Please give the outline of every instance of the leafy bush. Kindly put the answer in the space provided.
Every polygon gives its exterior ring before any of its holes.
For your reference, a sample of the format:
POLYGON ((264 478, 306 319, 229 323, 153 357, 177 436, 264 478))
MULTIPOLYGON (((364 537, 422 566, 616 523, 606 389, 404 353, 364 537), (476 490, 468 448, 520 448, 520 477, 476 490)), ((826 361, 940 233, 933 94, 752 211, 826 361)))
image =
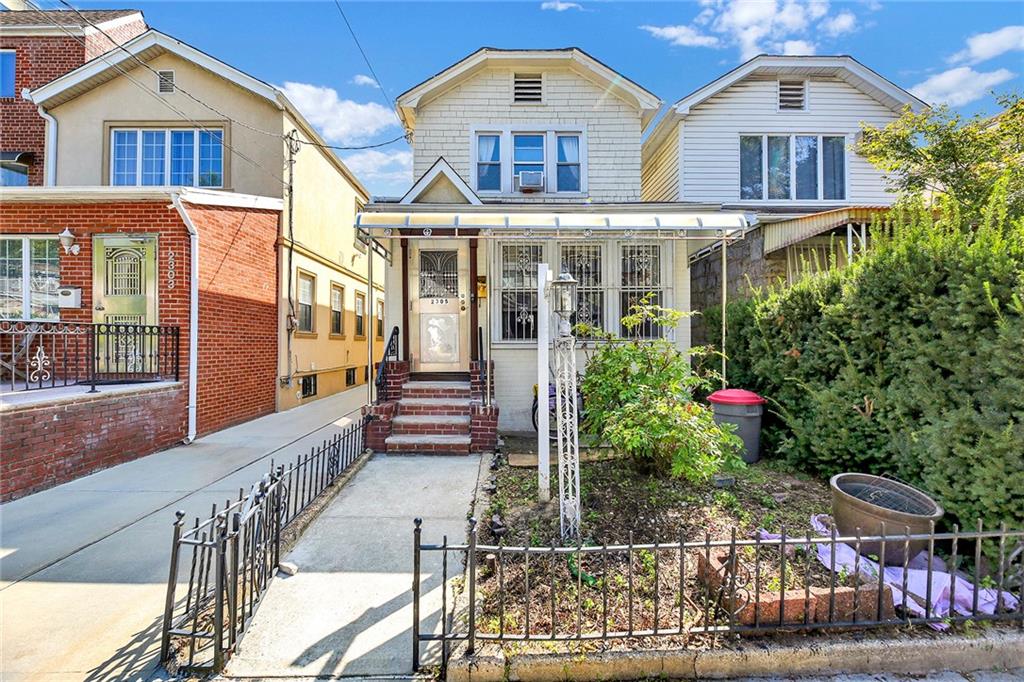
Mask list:
POLYGON ((716 424, 708 407, 694 400, 694 393, 708 390, 714 374, 691 372, 688 356, 682 353, 668 339, 642 339, 641 330, 674 328, 683 314, 642 300, 621 320, 629 338, 619 338, 588 326, 579 326, 579 334, 597 339, 582 384, 585 406, 583 426, 587 431, 598 434, 618 450, 627 454, 645 469, 697 482, 705 480, 721 468, 743 465, 738 456, 742 444, 731 428, 723 428, 716 424))
POLYGON ((769 399, 775 418, 766 422, 765 449, 823 476, 849 470, 894 474, 928 491, 962 523, 1024 525, 1024 219, 1007 217, 1004 185, 1000 183, 978 226, 961 217, 952 201, 936 214, 920 205, 903 206, 889 227, 874 226, 872 252, 843 270, 812 276, 787 289, 777 288, 760 293, 754 300, 735 303, 726 309, 731 338, 727 341, 730 383, 757 390, 769 399))

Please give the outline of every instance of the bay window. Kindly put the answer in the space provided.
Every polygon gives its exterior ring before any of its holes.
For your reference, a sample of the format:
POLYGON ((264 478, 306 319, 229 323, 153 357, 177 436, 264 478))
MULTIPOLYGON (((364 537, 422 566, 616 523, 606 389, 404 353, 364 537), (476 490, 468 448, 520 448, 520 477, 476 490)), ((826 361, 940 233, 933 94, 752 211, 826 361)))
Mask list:
POLYGON ((0 319, 29 320, 59 320, 58 295, 57 291, 60 285, 59 240, 54 237, 1 237, 0 242, 0 319))
POLYGON ((542 173, 543 181, 541 188, 528 188, 547 193, 585 193, 587 189, 587 156, 585 132, 579 128, 556 125, 547 125, 529 129, 517 129, 512 127, 482 128, 473 132, 471 156, 475 165, 469 173, 475 182, 475 190, 482 193, 514 194, 525 190, 520 187, 520 173, 542 173))
POLYGON ((740 181, 739 196, 740 200, 805 201, 832 201, 846 199, 846 178, 845 137, 825 135, 742 135, 740 139, 739 150, 740 181))
POLYGON ((210 187, 224 187, 223 130, 171 129, 117 129, 111 130, 110 184, 117 186, 159 186, 172 185, 210 187))

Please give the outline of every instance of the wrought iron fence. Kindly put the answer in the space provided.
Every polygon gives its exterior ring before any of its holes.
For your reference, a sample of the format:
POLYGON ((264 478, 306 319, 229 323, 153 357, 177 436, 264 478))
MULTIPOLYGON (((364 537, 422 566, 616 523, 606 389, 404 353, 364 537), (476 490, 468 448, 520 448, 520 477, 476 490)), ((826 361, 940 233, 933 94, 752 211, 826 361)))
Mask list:
POLYGON ((124 324, 9 321, 4 319, 0 324, 0 379, 4 389, 19 391, 87 384, 93 387, 106 383, 132 383, 179 379, 180 336, 178 327, 124 324))
POLYGON ((246 630, 277 570, 282 548, 282 532, 352 465, 365 450, 365 420, 360 420, 304 455, 300 454, 291 466, 275 466, 247 491, 241 489, 236 500, 226 500, 223 506, 214 505, 208 517, 196 517, 191 527, 186 529, 184 512, 177 511, 173 529, 169 575, 162 630, 161 661, 166 663, 172 660, 186 673, 220 672, 246 630))
POLYGON ((467 544, 423 544, 421 519, 414 520, 413 670, 419 669, 422 642, 441 642, 443 666, 451 643, 466 641, 471 654, 478 642, 571 641, 671 637, 733 632, 756 634, 782 631, 860 628, 926 624, 938 629, 970 621, 1007 621, 1024 628, 1024 530, 984 530, 979 520, 975 531, 934 532, 915 535, 906 530, 888 535, 883 525, 880 535, 839 536, 834 528, 740 540, 734 527, 728 540, 679 538, 673 542, 571 547, 482 545, 473 519, 467 544), (441 632, 423 628, 421 613, 423 558, 440 554, 441 632), (449 616, 449 566, 466 567, 467 612, 449 616), (860 554, 875 542, 878 555, 860 554))

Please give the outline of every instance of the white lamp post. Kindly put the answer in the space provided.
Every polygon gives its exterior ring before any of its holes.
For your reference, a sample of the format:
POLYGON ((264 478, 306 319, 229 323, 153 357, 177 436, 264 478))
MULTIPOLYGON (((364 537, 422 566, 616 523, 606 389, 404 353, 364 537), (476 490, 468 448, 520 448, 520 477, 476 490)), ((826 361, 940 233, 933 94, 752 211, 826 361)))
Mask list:
POLYGON ((580 524, 577 388, 575 338, 572 334, 571 319, 577 308, 577 281, 568 273, 563 272, 551 285, 553 307, 559 318, 559 332, 554 341, 555 376, 556 386, 556 418, 558 441, 558 454, 560 525, 563 542, 579 540, 580 524))

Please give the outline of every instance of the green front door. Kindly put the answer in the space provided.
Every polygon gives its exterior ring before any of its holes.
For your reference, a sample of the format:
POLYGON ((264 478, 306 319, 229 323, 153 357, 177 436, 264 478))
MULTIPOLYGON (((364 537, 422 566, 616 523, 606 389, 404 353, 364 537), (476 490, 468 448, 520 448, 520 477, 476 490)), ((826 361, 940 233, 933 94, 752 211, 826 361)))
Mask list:
MULTIPOLYGON (((105 325, 157 325, 157 238, 153 236, 117 236, 94 236, 93 245, 93 322, 105 325)), ((96 370, 100 373, 120 373, 140 371, 145 363, 145 335, 139 330, 132 331, 122 327, 100 327, 97 334, 96 351, 96 370)))

